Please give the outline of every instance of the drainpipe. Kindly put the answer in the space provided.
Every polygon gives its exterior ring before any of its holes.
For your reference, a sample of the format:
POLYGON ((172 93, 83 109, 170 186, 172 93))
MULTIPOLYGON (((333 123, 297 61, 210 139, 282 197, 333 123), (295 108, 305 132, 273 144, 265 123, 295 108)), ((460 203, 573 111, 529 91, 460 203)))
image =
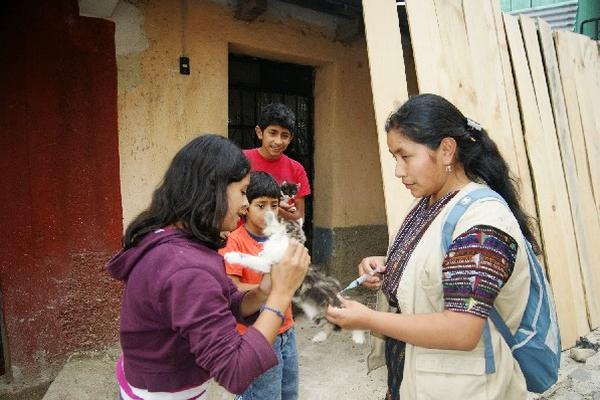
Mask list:
POLYGON ((600 0, 579 0, 575 27, 574 31, 580 32, 596 40, 600 39, 600 0), (583 25, 583 32, 582 29, 582 23, 583 25))

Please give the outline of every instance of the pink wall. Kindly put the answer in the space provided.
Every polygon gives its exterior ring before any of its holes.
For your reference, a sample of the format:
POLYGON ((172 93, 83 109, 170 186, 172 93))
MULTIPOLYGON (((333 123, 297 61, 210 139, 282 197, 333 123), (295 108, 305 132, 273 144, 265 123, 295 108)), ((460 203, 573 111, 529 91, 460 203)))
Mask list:
POLYGON ((98 348, 117 341, 120 286, 108 278, 103 269, 106 259, 118 249, 122 230, 119 173, 117 117, 117 75, 114 42, 114 23, 103 20, 78 16, 77 0, 44 2, 30 1, 10 2, 1 13, 0 72, 0 224, 3 234, 0 250, 0 285, 10 360, 28 376, 61 361, 73 350, 98 348))

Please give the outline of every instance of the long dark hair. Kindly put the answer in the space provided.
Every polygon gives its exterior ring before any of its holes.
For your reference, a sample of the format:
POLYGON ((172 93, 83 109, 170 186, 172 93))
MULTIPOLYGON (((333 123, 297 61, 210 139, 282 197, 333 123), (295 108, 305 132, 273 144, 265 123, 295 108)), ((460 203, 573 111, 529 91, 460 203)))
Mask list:
POLYGON ((464 168, 467 177, 473 181, 482 181, 504 198, 518 222, 522 232, 539 253, 540 249, 532 232, 530 218, 521 207, 518 200, 519 196, 515 180, 509 174, 508 165, 501 155, 495 143, 481 126, 468 119, 451 103, 442 97, 434 94, 421 94, 411 98, 387 119, 385 128, 388 133, 392 130, 400 130, 402 134, 414 142, 428 146, 431 150, 436 150, 445 137, 452 137, 457 142, 457 158, 464 168))
POLYGON ((196 239, 215 249, 224 245, 220 235, 221 224, 228 210, 227 194, 226 190, 229 183, 241 181, 250 171, 249 162, 238 147, 227 139, 217 135, 202 135, 192 140, 176 154, 165 174, 162 182, 154 192, 150 206, 130 223, 123 238, 123 248, 130 248, 136 245, 146 233, 176 223, 180 223, 182 229, 196 239))

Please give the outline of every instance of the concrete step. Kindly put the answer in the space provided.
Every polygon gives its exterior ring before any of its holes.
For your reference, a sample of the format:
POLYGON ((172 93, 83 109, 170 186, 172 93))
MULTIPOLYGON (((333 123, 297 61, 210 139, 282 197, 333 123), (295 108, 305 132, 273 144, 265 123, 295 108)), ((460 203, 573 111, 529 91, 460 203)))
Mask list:
POLYGON ((80 400, 119 399, 118 390, 115 379, 114 369, 117 357, 120 351, 117 347, 93 353, 83 353, 72 356, 64 366, 50 386, 42 400, 80 400))

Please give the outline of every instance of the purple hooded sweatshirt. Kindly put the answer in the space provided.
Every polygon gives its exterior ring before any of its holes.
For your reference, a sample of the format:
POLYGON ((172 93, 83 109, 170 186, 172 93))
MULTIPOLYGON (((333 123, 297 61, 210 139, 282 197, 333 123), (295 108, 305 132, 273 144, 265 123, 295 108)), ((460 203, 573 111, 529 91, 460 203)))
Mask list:
POLYGON ((122 303, 120 336, 124 359, 125 377, 132 386, 154 392, 174 392, 197 386, 212 378, 232 393, 240 394, 262 373, 278 363, 270 344, 259 331, 250 326, 246 334, 242 336, 236 331, 236 321, 243 321, 240 314, 240 307, 243 296, 225 273, 223 258, 215 251, 193 240, 178 230, 166 228, 147 234, 136 247, 121 252, 110 260, 107 267, 112 277, 126 282, 122 303))

